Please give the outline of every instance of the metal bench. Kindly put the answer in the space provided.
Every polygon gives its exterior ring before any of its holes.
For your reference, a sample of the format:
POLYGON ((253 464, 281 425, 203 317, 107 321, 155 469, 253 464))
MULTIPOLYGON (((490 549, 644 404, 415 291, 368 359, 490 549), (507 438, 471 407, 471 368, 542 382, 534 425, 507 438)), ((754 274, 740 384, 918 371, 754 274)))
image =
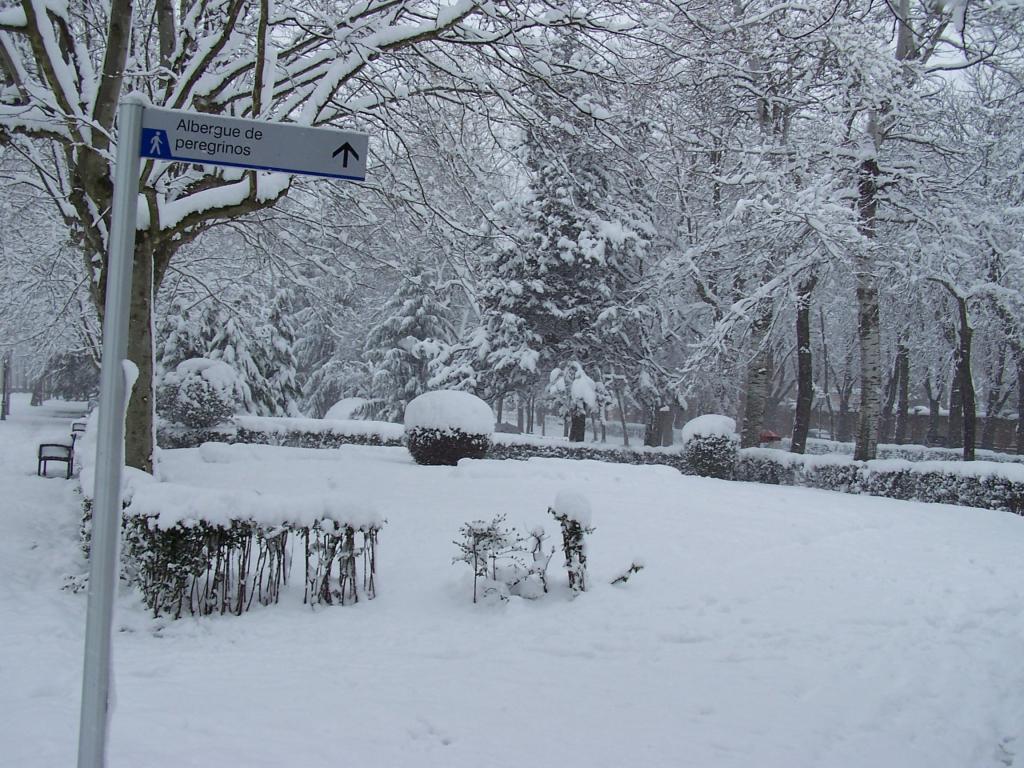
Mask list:
POLYGON ((40 476, 47 476, 47 466, 49 462, 64 462, 67 466, 66 478, 71 479, 73 471, 73 442, 71 445, 60 443, 43 443, 39 445, 37 473, 40 476))

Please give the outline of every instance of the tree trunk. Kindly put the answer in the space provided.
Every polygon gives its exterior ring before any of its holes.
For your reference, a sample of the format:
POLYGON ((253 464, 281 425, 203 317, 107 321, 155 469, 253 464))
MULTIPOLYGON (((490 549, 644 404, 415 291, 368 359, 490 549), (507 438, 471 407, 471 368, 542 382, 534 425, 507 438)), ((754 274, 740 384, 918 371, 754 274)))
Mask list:
MULTIPOLYGON (((856 262, 856 291, 858 310, 858 336, 860 355, 860 378, 861 398, 854 456, 855 460, 870 460, 876 458, 879 424, 882 374, 879 294, 871 251, 858 255, 856 262)), ((876 236, 877 194, 877 177, 880 171, 876 162, 872 158, 861 162, 858 187, 858 209, 861 231, 872 244, 876 236)))
POLYGON ((664 405, 658 411, 657 419, 658 433, 658 445, 665 447, 673 445, 673 431, 674 415, 670 406, 664 405))
POLYGON ((745 389, 745 403, 740 438, 742 448, 755 447, 760 444, 760 435, 764 427, 764 419, 768 395, 769 379, 769 350, 765 338, 770 325, 772 310, 771 303, 763 302, 756 310, 757 314, 751 327, 751 337, 754 348, 754 355, 747 367, 745 389))
POLYGON ((987 379, 989 384, 985 404, 985 415, 980 443, 982 449, 990 450, 994 448, 998 425, 998 415, 1009 396, 1012 386, 1008 392, 1005 384, 1007 354, 1008 344, 1004 342, 996 347, 995 358, 987 370, 987 379))
POLYGON ((814 395, 810 319, 810 297, 817 279, 812 276, 801 283, 798 289, 796 309, 797 375, 797 388, 796 405, 791 443, 791 452, 801 454, 805 453, 814 395))
POLYGON ((586 430, 586 413, 583 411, 573 411, 569 418, 569 425, 568 438, 570 442, 584 442, 586 430))
POLYGON ((885 388, 885 399, 883 407, 879 435, 879 442, 884 443, 889 441, 894 429, 894 412, 899 389, 899 359, 897 355, 888 384, 885 388))
POLYGON ((1024 456, 1024 355, 1019 355, 1016 362, 1017 368, 1017 410, 1016 445, 1017 453, 1024 456))
POLYGON ((954 361, 951 385, 948 406, 947 432, 945 446, 951 448, 963 448, 963 408, 962 404, 960 368, 958 357, 959 353, 957 350, 954 361))
POLYGON ((819 318, 822 365, 822 391, 825 396, 825 403, 829 419, 829 439, 836 440, 836 423, 830 388, 829 375, 831 368, 823 308, 819 307, 819 318))
POLYGON ((972 342, 973 330, 970 325, 969 320, 967 301, 958 297, 959 323, 959 342, 957 356, 957 370, 961 391, 963 461, 973 461, 975 457, 976 423, 976 399, 972 371, 972 342))
POLYGON ((623 393, 621 386, 616 386, 614 390, 620 417, 620 422, 622 430, 624 447, 629 447, 629 439, 623 393))
POLYGON ((655 447, 660 446, 660 425, 659 420, 660 404, 649 404, 647 411, 647 418, 645 423, 644 446, 655 447))
POLYGON ((128 358, 138 369, 138 377, 132 390, 129 394, 125 425, 125 464, 152 474, 155 443, 154 426, 154 352, 152 330, 152 319, 154 284, 154 254, 151 242, 147 236, 141 233, 136 238, 132 279, 127 352, 128 358))
POLYGON ((895 427, 895 443, 904 445, 907 441, 907 435, 909 411, 909 349, 903 341, 898 344, 897 357, 897 368, 899 379, 899 386, 895 427))
POLYGON ((929 405, 929 424, 925 439, 926 446, 937 446, 940 442, 940 423, 941 415, 940 411, 942 395, 941 388, 935 391, 932 388, 930 375, 926 378, 924 386, 929 405))
POLYGON ((0 362, 0 420, 5 420, 10 412, 10 403, 11 381, 12 370, 10 353, 8 352, 0 362))
POLYGON ((993 450, 995 445, 995 441, 998 425, 998 417, 992 414, 987 414, 984 419, 980 441, 980 447, 985 450, 993 450))
POLYGON ((850 411, 850 394, 844 393, 840 395, 839 409, 835 439, 839 442, 850 442, 853 437, 853 423, 852 415, 850 411))
POLYGON ((875 276, 868 271, 870 267, 864 263, 858 275, 857 299, 858 303, 858 334, 860 354, 860 380, 861 392, 854 455, 854 459, 864 461, 874 459, 877 451, 879 420, 881 408, 881 385, 882 373, 879 296, 875 276))

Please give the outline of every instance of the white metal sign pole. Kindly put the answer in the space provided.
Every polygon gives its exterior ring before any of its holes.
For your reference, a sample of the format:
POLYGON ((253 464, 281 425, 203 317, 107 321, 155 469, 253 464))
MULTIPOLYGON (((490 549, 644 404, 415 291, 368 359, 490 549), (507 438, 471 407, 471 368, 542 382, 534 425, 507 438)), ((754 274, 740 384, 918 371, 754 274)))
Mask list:
POLYGON ((123 361, 127 356, 128 325, 137 213, 140 158, 140 138, 144 107, 142 103, 127 100, 120 103, 118 115, 119 134, 115 168, 103 330, 103 343, 90 558, 90 567, 78 757, 78 768, 104 768, 111 681, 111 640, 114 600, 118 574, 118 550, 121 514, 121 484, 124 459, 124 418, 127 393, 123 361))

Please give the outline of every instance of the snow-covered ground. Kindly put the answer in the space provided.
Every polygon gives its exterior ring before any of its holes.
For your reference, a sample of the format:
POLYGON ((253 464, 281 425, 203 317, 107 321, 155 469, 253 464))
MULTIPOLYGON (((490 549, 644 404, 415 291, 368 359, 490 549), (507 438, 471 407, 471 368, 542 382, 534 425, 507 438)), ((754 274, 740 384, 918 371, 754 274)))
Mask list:
MULTIPOLYGON (((983 768, 1024 763, 1024 521, 1006 513, 684 477, 667 468, 553 460, 465 462, 457 467, 416 467, 403 449, 347 446, 337 451, 236 446, 163 452, 163 477, 175 483, 282 493, 335 493, 372 502, 389 520, 380 537, 377 600, 315 610, 303 605, 298 574, 280 604, 239 617, 154 621, 131 593, 121 595, 115 639, 116 701, 109 751, 112 768, 216 766, 426 768, 594 768, 606 766, 983 768), (589 499, 596 531, 589 537, 591 591, 571 600, 557 554, 550 572, 559 586, 542 600, 473 606, 468 568, 451 563, 460 524, 504 512, 520 530, 543 524, 553 539, 558 527, 545 510, 563 489, 578 489, 589 499), (636 557, 647 565, 624 586, 608 585, 636 557)), ((73 481, 35 477, 35 447, 41 436, 64 432, 70 418, 17 400, 11 420, 0 422, 0 767, 73 766, 76 746, 85 597, 61 589, 66 576, 84 571, 77 544, 79 509, 73 481)))

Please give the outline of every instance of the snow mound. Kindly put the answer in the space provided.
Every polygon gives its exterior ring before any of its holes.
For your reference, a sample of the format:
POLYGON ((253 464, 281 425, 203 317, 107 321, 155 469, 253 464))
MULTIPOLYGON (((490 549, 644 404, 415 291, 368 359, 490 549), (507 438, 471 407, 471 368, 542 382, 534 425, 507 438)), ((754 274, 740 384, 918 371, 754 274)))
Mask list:
POLYGON ((193 358, 180 362, 175 370, 176 379, 181 380, 191 375, 197 375, 204 379, 221 392, 229 394, 233 394, 240 383, 239 374, 228 364, 220 360, 214 360, 206 358, 193 358))
POLYGON ((341 400, 334 404, 325 414, 323 418, 327 420, 348 420, 356 418, 352 415, 367 403, 366 398, 354 397, 349 397, 341 400))
POLYGON ((248 520, 260 525, 271 526, 289 523, 307 527, 328 520, 342 526, 348 525, 358 529, 383 526, 385 519, 373 501, 357 500, 335 493, 273 493, 239 488, 223 489, 192 486, 179 483, 157 482, 147 476, 148 481, 131 483, 130 513, 150 518, 151 527, 167 530, 178 525, 189 527, 201 522, 228 528, 234 520, 248 520))
POLYGON ((563 489, 557 492, 552 508, 558 517, 565 517, 578 523, 585 528, 590 527, 592 518, 592 510, 588 499, 581 493, 572 489, 563 489))
POLYGON ((578 368, 576 375, 572 382, 570 391, 573 403, 582 404, 589 413, 597 409, 598 401, 596 384, 594 380, 585 373, 582 368, 578 368))
POLYGON ((405 430, 422 429, 457 429, 467 434, 477 434, 490 435, 494 431, 495 418, 490 406, 481 399, 467 392, 450 390, 440 390, 422 394, 411 401, 406 408, 404 419, 405 430))
POLYGON ((209 442, 201 444, 198 448, 198 453, 200 458, 204 463, 219 464, 225 464, 232 463, 238 460, 238 452, 231 444, 220 442, 209 442))
POLYGON ((681 439, 684 444, 695 437, 701 436, 705 437, 714 436, 734 437, 736 433, 736 424, 734 419, 719 414, 706 414, 688 421, 682 429, 681 439))

